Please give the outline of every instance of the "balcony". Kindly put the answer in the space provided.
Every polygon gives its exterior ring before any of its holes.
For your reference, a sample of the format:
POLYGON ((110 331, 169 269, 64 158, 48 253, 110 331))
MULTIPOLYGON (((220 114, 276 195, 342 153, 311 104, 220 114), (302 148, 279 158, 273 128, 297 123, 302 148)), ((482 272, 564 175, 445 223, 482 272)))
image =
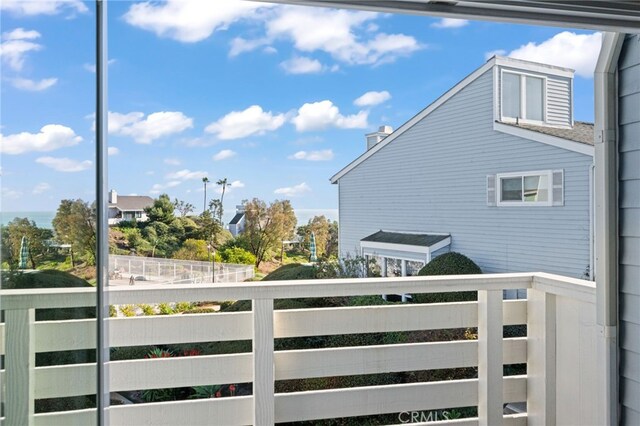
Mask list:
MULTIPOLYGON (((253 353, 113 361, 107 363, 108 388, 110 392, 229 383, 252 382, 252 395, 244 396, 112 406, 106 409, 108 425, 152 424, 157 425, 193 424, 268 424, 332 418, 477 406, 478 418, 442 421, 433 424, 469 425, 592 424, 596 419, 597 389, 595 283, 541 273, 466 276, 297 281, 206 285, 112 287, 107 290, 107 302, 118 305, 174 301, 253 300, 253 312, 119 318, 107 319, 108 344, 113 347, 219 341, 252 340, 253 353), (462 328, 478 327, 478 340, 468 340, 338 348, 274 351, 274 338, 462 328), (274 393, 274 381, 282 380, 454 368, 477 367, 478 378, 472 379, 283 393, 274 393), (478 302, 415 304, 274 311, 273 299, 465 291, 478 290, 478 302), (503 325, 527 324, 527 337, 503 338, 503 325), (503 290, 528 288, 528 300, 502 300, 503 290), (526 401, 527 413, 503 415, 503 404, 526 401), (526 364, 527 375, 503 376, 503 364, 526 364)), ((96 394, 97 386, 95 363, 33 368, 35 352, 95 348, 96 320, 34 321, 35 309, 96 306, 95 289, 69 289, 0 290, 4 319, 0 349, 5 356, 3 425, 68 425, 95 424, 96 409, 34 414, 34 399, 96 394)), ((410 418, 405 415, 397 423, 410 418)))

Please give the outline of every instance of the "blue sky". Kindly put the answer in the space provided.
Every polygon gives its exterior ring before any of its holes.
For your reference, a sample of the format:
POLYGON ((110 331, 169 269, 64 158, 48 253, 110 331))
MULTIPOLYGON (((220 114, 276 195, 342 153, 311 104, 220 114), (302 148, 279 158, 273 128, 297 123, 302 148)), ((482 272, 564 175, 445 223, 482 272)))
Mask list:
MULTIPOLYGON (((267 201, 288 198, 303 217, 321 212, 335 217, 338 189, 327 179, 365 150, 365 134, 386 123, 395 129, 485 62, 489 54, 496 53, 575 68, 575 119, 593 121, 593 69, 599 48, 600 34, 579 30, 284 6, 229 0, 223 1, 109 2, 109 165, 109 186, 122 194, 157 195, 164 192, 202 208, 202 175, 213 181, 225 177, 233 183, 224 201, 227 215, 243 199, 257 197, 267 201)), ((94 5, 76 0, 38 2, 3 0, 0 21, 2 34, 0 120, 2 163, 2 211, 54 211, 62 198, 94 199, 94 137, 93 133, 94 89, 94 5)), ((209 185, 208 194, 217 197, 214 185, 209 185)))

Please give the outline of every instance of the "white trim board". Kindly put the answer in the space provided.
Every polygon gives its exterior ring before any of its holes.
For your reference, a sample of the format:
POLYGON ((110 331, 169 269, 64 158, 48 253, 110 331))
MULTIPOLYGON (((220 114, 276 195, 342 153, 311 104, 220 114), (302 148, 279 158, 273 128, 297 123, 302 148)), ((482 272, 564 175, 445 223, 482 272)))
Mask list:
POLYGON ((401 244, 367 241, 360 241, 360 245, 361 249, 378 249, 398 251, 402 251, 410 253, 415 253, 428 254, 431 252, 438 250, 451 244, 451 238, 449 237, 431 246, 421 246, 401 244))
POLYGON ((531 130, 517 127, 510 125, 497 122, 494 122, 493 129, 496 131, 518 137, 543 143, 548 145, 591 156, 592 158, 594 155, 594 146, 589 145, 579 142, 568 140, 566 139, 545 134, 531 130))

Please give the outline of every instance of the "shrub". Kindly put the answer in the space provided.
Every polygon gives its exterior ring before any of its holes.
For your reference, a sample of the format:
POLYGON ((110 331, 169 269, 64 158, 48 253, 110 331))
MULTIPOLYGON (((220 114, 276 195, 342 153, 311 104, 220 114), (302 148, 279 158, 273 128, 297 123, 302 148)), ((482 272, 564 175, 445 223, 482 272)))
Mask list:
POLYGON ((221 251, 220 254, 222 259, 224 263, 243 264, 251 265, 255 264, 256 258, 252 253, 240 247, 230 247, 221 251))
POLYGON ((158 306, 159 314, 162 315, 170 315, 175 313, 174 311, 169 304, 165 303, 160 303, 158 306))
POLYGON ((193 304, 189 302, 177 302, 174 308, 175 313, 176 312, 184 312, 189 311, 193 308, 193 304))
MULTIPOLYGON (((435 258, 421 269, 418 274, 422 276, 447 275, 482 274, 482 272, 478 265, 466 256, 456 252, 449 252, 435 258)), ((465 292, 436 293, 426 294, 417 294, 412 297, 415 303, 440 303, 477 300, 477 291, 465 292)))
POLYGON ((280 267, 275 270, 263 278, 263 281, 291 280, 314 279, 316 278, 316 267, 309 265, 302 265, 298 263, 292 263, 280 267))
POLYGON ((155 315, 155 311, 154 307, 148 304, 139 304, 138 306, 142 311, 143 315, 148 316, 150 316, 155 315))
POLYGON ((121 305, 120 308, 121 313, 126 317, 131 317, 136 316, 136 306, 134 305, 121 305))

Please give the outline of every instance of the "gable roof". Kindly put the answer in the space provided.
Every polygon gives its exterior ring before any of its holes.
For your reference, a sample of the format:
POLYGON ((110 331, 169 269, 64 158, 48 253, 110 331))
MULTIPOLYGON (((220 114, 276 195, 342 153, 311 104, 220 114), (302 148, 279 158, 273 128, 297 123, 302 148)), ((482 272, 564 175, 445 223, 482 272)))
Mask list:
POLYGON ((237 213, 232 219, 229 223, 229 225, 234 225, 238 224, 244 215, 244 213, 237 213))
MULTIPOLYGON (((379 142, 373 147, 362 154, 330 178, 330 182, 333 184, 337 183, 339 179, 387 145, 405 132, 466 87, 495 66, 515 66, 519 68, 532 70, 542 72, 553 70, 554 74, 569 76, 573 75, 573 70, 565 68, 523 60, 516 59, 498 56, 493 56, 484 64, 478 68, 438 98, 432 103, 409 120, 403 124, 394 132, 379 142)), ((531 139, 524 132, 520 137, 531 139)), ((559 138, 564 138, 561 136, 555 136, 559 138)))
POLYGON ((386 243, 391 244, 406 245, 428 247, 432 246, 450 237, 449 235, 439 234, 418 234, 383 231, 381 230, 361 239, 361 241, 386 243))
POLYGON ((140 211, 147 207, 151 206, 154 201, 152 197, 146 196, 127 196, 117 195, 117 203, 109 203, 109 208, 116 208, 122 211, 140 211))

